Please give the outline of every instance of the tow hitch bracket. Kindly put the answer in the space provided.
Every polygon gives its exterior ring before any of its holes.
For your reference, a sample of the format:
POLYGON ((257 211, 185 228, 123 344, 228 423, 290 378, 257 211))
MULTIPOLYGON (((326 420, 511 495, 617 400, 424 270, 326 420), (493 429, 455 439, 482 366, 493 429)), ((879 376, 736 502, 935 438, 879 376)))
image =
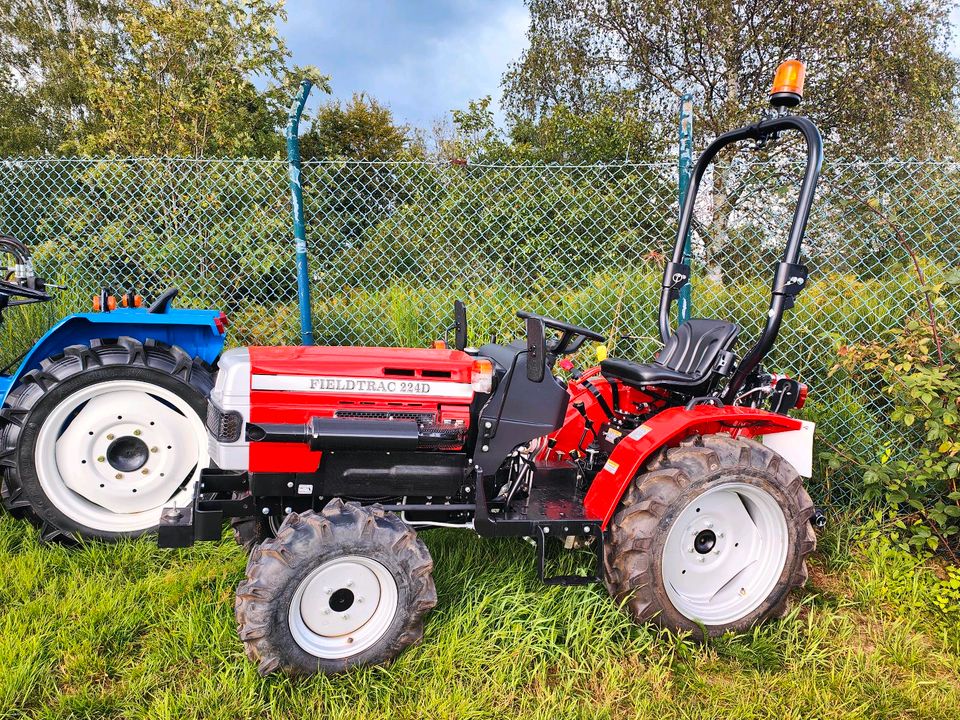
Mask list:
POLYGON ((545 574, 547 540, 550 536, 550 525, 538 524, 535 528, 534 538, 537 554, 537 571, 539 579, 546 585, 572 586, 585 585, 601 582, 603 577, 603 534, 599 524, 588 523, 584 525, 584 530, 581 534, 596 539, 592 548, 595 558, 595 563, 592 575, 565 574, 550 576, 545 574))

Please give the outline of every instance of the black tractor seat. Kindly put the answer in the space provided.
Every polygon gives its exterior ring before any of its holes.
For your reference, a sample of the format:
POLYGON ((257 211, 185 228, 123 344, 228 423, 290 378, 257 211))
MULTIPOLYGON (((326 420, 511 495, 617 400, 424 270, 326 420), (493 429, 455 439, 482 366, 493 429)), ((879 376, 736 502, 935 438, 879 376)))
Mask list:
POLYGON ((738 326, 730 322, 705 319, 691 319, 681 324, 652 363, 641 364, 626 360, 611 358, 601 361, 601 371, 605 376, 617 379, 629 385, 638 386, 662 385, 680 389, 700 390, 711 384, 716 378, 728 375, 732 372, 735 359, 730 351, 739 333, 738 326))

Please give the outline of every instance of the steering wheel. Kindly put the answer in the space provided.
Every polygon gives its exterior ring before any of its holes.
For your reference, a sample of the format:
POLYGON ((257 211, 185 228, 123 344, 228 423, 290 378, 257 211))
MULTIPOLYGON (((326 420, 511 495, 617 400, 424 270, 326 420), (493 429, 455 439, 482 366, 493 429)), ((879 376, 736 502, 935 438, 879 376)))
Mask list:
POLYGON ((53 299, 46 292, 22 286, 16 283, 4 280, 0 280, 0 295, 21 297, 32 302, 44 302, 53 299))
POLYGON ((547 348, 549 352, 555 355, 563 355, 570 354, 578 350, 586 340, 593 340, 599 342, 606 342, 606 336, 586 328, 551 318, 524 311, 517 311, 517 317, 523 319, 533 319, 540 320, 544 326, 558 331, 562 334, 559 339, 550 343, 547 348))

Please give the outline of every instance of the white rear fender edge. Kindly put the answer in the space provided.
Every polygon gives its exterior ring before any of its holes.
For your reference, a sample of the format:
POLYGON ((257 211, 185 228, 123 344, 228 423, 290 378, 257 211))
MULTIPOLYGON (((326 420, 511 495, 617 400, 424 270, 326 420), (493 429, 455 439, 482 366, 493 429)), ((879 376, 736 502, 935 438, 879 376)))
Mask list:
POLYGON ((763 444, 784 458, 804 478, 812 478, 813 458, 813 443, 815 428, 815 423, 808 421, 801 421, 802 425, 800 429, 765 435, 763 439, 763 444))
POLYGON ((236 442, 222 442, 212 432, 208 432, 209 451, 212 462, 222 470, 247 470, 249 465, 249 444, 246 440, 246 426, 250 412, 251 367, 248 348, 236 348, 225 351, 220 358, 216 383, 210 397, 210 403, 224 413, 237 412, 242 419, 239 438, 236 442))

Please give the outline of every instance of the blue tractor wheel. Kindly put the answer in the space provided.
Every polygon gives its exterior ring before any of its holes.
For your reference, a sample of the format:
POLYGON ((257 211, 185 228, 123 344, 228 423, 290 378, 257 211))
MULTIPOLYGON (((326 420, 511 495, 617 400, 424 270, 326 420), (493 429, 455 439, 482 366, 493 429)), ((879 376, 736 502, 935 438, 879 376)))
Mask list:
POLYGON ((117 339, 94 339, 87 345, 74 345, 40 362, 39 367, 24 374, 7 396, 0 418, 0 477, 3 487, 3 505, 13 513, 25 515, 37 524, 46 540, 117 539, 156 531, 162 507, 177 502, 188 503, 200 471, 208 462, 204 424, 207 398, 213 386, 215 372, 208 364, 179 348, 155 340, 117 339))

